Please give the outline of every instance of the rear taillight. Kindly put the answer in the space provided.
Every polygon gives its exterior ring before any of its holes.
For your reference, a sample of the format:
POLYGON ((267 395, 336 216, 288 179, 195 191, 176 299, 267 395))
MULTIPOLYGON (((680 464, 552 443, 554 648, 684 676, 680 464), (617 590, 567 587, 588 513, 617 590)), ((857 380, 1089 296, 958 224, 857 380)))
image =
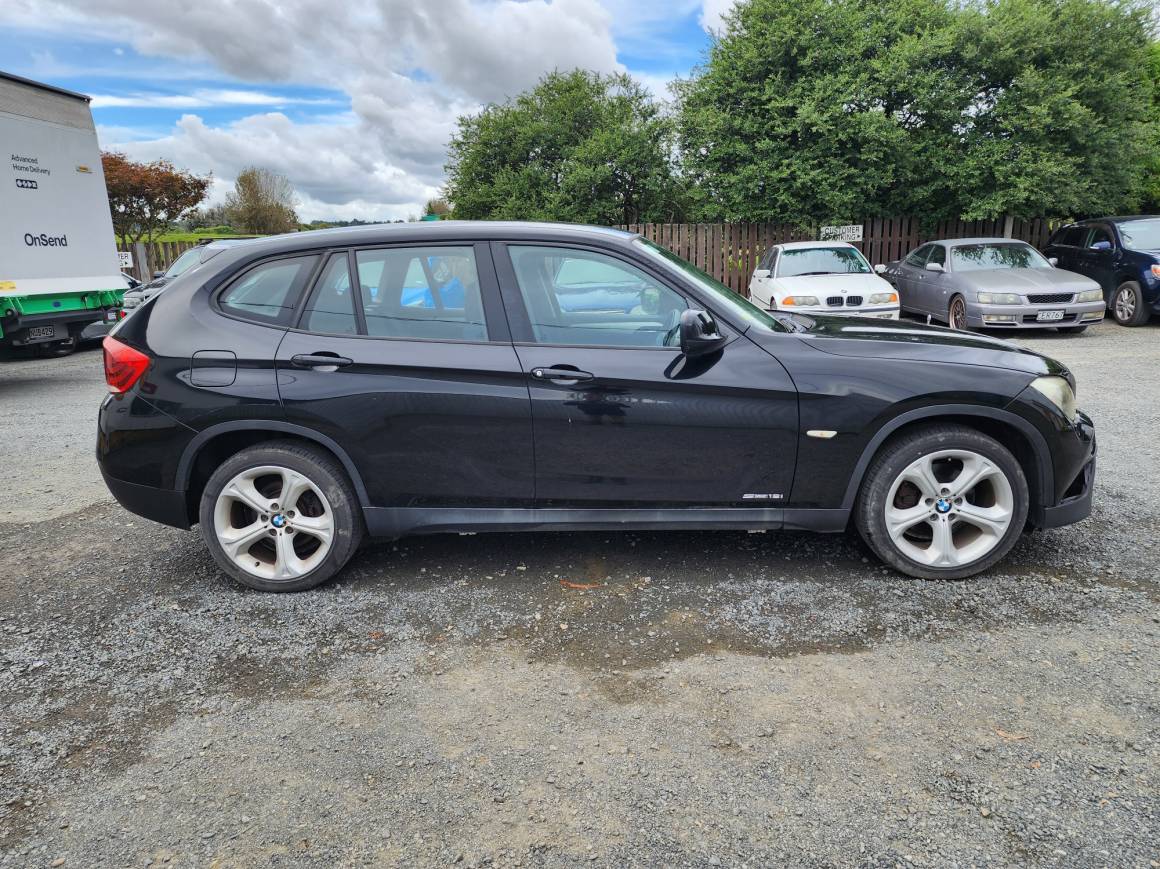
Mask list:
POLYGON ((112 337, 105 337, 103 342, 105 377, 110 392, 116 394, 125 393, 140 379, 150 365, 150 357, 112 337))

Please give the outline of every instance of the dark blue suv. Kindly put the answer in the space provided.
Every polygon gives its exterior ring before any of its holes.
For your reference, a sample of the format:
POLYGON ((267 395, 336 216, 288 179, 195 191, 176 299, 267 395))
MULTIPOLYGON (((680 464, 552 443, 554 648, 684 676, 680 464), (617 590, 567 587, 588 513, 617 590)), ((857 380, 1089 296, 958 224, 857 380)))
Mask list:
POLYGON ((1160 216, 1132 216, 1089 219, 1063 227, 1053 234, 1044 250, 1059 268, 1088 276, 1100 283, 1109 307, 1116 321, 1124 326, 1137 326, 1145 324, 1153 314, 1160 314, 1160 216))

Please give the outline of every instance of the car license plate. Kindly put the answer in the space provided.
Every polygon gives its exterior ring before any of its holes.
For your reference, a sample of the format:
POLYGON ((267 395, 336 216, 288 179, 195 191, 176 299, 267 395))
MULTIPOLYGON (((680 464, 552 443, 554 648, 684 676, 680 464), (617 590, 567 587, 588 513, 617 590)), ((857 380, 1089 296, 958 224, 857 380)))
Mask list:
POLYGON ((34 339, 53 338, 55 335, 55 326, 35 326, 28 329, 28 335, 29 339, 34 339))
POLYGON ((108 310, 105 315, 105 321, 109 323, 117 322, 118 317, 118 312, 115 310, 108 310))
POLYGON ((1038 322, 1048 322, 1059 321, 1063 319, 1065 312, 1062 310, 1045 310, 1043 311, 1039 311, 1036 318, 1038 322))

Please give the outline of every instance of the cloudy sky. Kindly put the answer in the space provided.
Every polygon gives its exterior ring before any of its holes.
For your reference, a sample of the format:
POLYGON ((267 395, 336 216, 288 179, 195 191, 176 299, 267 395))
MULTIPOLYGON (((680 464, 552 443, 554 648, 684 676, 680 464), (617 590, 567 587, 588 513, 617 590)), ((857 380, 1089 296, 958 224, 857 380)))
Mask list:
POLYGON ((629 71, 662 96, 667 82, 697 65, 730 0, 365 0, 356 4, 333 0, 3 0, 0 4, 0 64, 5 71, 90 94, 101 145, 146 160, 165 158, 186 169, 215 175, 210 201, 221 202, 239 170, 249 165, 267 166, 288 176, 298 193, 300 218, 394 219, 416 214, 441 185, 446 146, 457 116, 524 90, 548 70, 581 67, 601 71, 629 71))

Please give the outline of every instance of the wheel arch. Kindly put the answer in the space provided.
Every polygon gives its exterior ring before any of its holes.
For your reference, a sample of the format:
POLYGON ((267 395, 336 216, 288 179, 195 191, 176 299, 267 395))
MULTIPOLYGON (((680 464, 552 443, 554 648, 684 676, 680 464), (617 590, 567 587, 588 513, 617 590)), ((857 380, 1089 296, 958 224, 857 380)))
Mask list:
POLYGON ((223 461, 242 450, 265 441, 291 439, 301 440, 321 448, 333 456, 343 467, 354 488, 361 507, 365 509, 371 505, 360 474, 347 452, 331 438, 312 429, 290 423, 265 420, 238 420, 210 426, 195 436, 185 448, 178 463, 176 474, 176 489, 185 492, 187 511, 195 522, 198 514, 198 502, 205 485, 213 471, 223 461))
POLYGON ((863 450, 849 481, 842 504, 843 509, 852 511, 855 501, 864 481, 866 471, 874 458, 889 441, 917 428, 936 423, 957 423, 974 429, 995 438, 1013 453, 1023 469, 1030 491, 1030 518, 1035 525, 1054 489, 1054 472, 1048 447, 1043 435, 1028 421, 1009 411, 972 405, 941 405, 912 410, 893 418, 878 430, 863 450))

